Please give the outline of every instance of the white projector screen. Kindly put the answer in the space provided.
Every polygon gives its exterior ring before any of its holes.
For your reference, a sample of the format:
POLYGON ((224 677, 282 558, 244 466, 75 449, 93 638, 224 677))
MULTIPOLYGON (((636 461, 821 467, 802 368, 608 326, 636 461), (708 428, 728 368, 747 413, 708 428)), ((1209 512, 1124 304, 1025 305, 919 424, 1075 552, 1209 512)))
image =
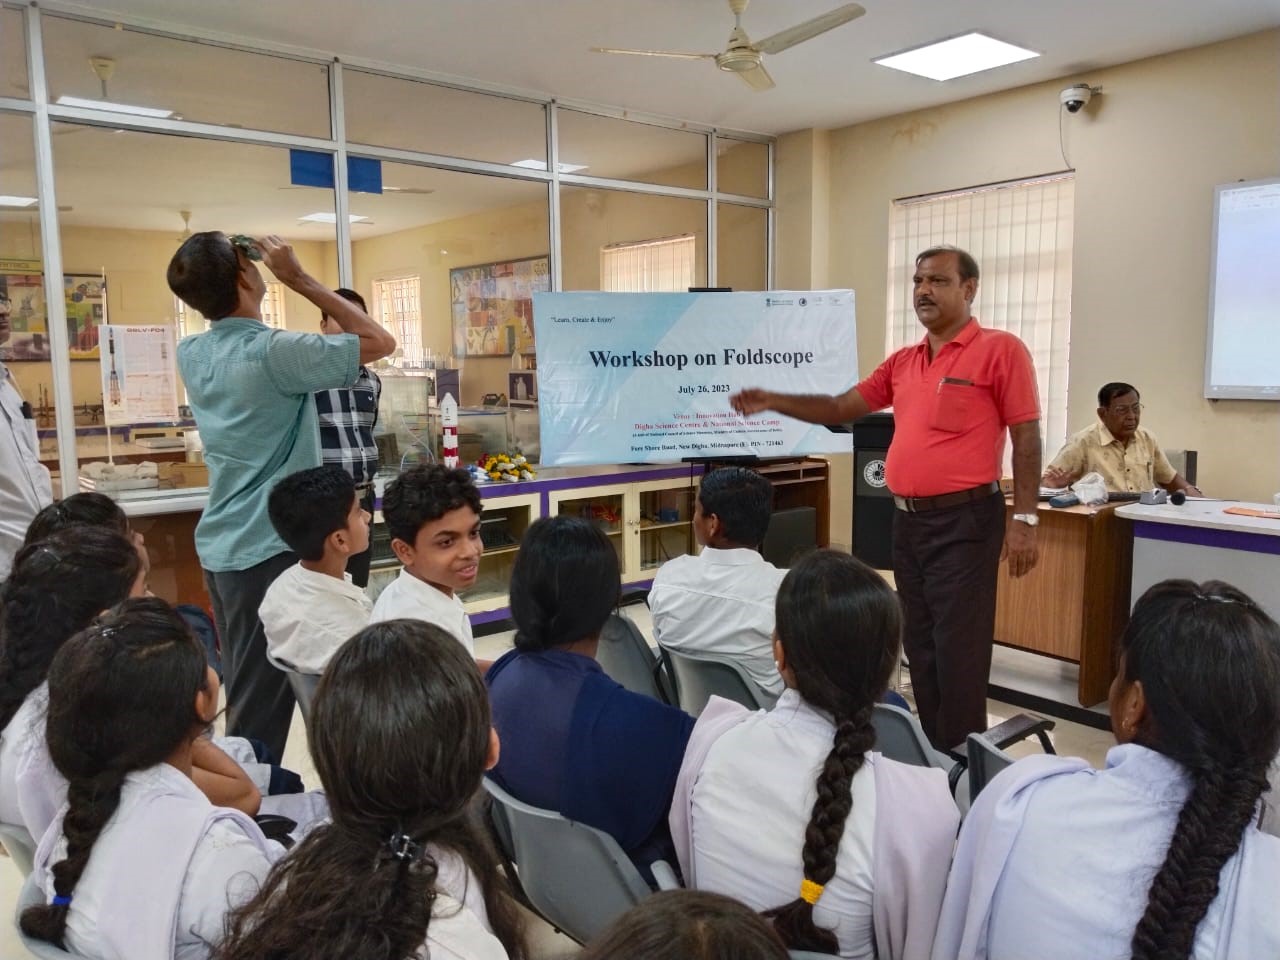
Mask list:
POLYGON ((1280 249, 1280 178, 1223 185, 1216 187, 1213 246, 1205 375, 1205 397, 1212 399, 1247 399, 1280 400, 1280 268, 1276 265, 1280 249))

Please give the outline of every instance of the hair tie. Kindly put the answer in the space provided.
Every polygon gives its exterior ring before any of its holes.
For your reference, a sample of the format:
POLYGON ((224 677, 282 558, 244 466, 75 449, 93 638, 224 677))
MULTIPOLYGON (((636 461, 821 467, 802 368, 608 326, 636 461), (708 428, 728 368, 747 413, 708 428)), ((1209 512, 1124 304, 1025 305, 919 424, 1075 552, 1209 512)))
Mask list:
POLYGON ((800 898, 805 902, 811 905, 815 905, 822 894, 825 886, 805 878, 802 881, 800 889, 800 898))
POLYGON ((52 899, 52 906, 69 906, 72 901, 72 895, 55 895, 52 899))
POLYGON ((411 862, 417 860, 422 855, 423 846, 401 831, 397 830, 388 841, 387 849, 392 859, 402 862, 411 862))
POLYGON ((1239 604, 1244 606, 1248 606, 1248 604, 1238 599, 1217 594, 1208 594, 1200 592, 1196 592, 1194 596, 1194 600, 1206 602, 1225 604, 1239 604))

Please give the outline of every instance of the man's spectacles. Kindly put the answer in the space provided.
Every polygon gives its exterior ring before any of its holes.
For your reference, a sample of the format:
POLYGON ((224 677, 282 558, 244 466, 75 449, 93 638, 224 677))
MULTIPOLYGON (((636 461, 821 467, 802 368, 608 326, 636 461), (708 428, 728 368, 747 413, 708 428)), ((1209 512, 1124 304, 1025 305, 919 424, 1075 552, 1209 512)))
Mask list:
POLYGON ((1143 409, 1143 404, 1139 403, 1135 403, 1130 405, 1116 406, 1109 408, 1113 414, 1124 416, 1131 412, 1135 414, 1140 414, 1143 409))
POLYGON ((228 236, 229 242, 243 253, 248 260, 255 261, 262 261, 263 257, 262 252, 253 239, 246 235, 241 235, 237 234, 228 236))

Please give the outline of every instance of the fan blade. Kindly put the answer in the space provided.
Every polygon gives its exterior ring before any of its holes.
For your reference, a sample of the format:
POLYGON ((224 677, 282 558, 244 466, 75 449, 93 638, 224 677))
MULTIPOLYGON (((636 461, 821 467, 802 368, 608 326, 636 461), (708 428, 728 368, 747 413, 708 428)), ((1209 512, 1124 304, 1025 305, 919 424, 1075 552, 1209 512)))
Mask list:
POLYGON ((857 3, 849 3, 837 9, 772 35, 754 44, 755 49, 763 53, 773 54, 778 53, 864 15, 866 10, 857 3))
POLYGON ((765 68, 762 65, 754 69, 740 72, 737 74, 754 90, 758 92, 766 91, 774 87, 775 83, 765 68))
POLYGON ((719 54, 701 53, 693 53, 628 49, 591 47, 591 52, 614 54, 636 55, 684 59, 714 59, 719 54))

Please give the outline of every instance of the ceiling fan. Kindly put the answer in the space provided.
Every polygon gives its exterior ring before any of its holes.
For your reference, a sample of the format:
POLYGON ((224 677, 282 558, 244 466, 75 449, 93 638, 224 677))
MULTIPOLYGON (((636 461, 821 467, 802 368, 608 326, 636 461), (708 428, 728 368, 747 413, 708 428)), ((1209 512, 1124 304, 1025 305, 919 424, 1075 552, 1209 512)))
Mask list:
POLYGON ((738 74, 756 92, 774 88, 775 83, 763 66, 762 55, 779 53, 861 16, 867 11, 857 3, 849 3, 829 12, 776 33, 762 40, 753 43, 741 26, 741 17, 750 0, 728 0, 729 6, 735 17, 735 25, 730 34, 726 49, 719 53, 695 53, 592 47, 592 52, 688 59, 712 59, 721 70, 738 74))

